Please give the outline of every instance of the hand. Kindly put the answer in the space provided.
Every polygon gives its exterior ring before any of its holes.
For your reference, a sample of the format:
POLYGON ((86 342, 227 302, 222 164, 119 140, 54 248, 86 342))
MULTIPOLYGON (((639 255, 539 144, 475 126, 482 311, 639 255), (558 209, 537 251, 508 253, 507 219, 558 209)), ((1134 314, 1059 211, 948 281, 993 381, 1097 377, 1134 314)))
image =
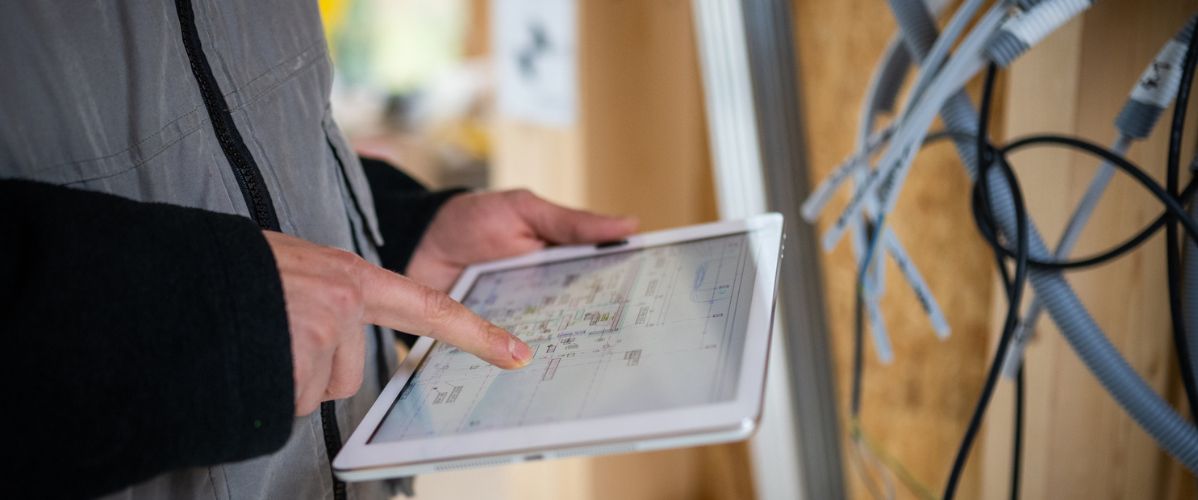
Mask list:
POLYGON ((550 244, 594 243, 621 239, 634 232, 638 223, 635 218, 606 216, 565 208, 546 201, 525 190, 460 195, 450 199, 437 213, 415 251, 405 272, 408 276, 435 289, 447 292, 467 265, 519 255, 540 249, 550 244))
POLYGON ((365 349, 364 324, 375 324, 444 341, 502 368, 517 368, 529 363, 532 353, 527 345, 506 331, 480 318, 445 294, 369 263, 352 253, 318 245, 280 233, 265 231, 265 237, 273 252, 281 277, 290 329, 294 371, 296 415, 305 415, 314 411, 322 401, 348 397, 357 392, 363 377, 365 349))

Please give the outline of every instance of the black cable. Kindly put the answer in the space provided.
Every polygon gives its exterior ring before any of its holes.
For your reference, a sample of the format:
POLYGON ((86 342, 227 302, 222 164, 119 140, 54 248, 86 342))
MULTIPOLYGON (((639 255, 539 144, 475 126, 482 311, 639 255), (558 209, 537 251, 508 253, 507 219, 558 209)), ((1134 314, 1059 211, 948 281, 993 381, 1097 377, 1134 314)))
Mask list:
MULTIPOLYGON (((1010 489, 1011 500, 1017 500, 1019 496, 1021 477, 1022 445, 1023 425, 1025 394, 1025 377, 1024 366, 1021 362, 1017 371, 1015 382, 1014 409, 1013 422, 1010 489)), ((995 258, 1007 300, 1011 301, 1014 297, 1014 283, 1010 276, 1006 265, 1000 253, 995 252, 995 258)), ((980 200, 980 197, 974 197, 975 200, 980 200)))
MULTIPOLYGON (((1157 233, 1164 225, 1168 215, 1165 211, 1151 223, 1123 242, 1099 253, 1083 258, 1060 260, 1043 260, 1029 255, 1029 263, 1030 267, 1062 271, 1091 267, 1102 264, 1120 257, 1135 249, 1157 233)), ((983 219, 979 219, 980 213, 975 213, 975 222, 986 241, 993 246, 997 238, 993 228, 989 227, 989 222, 983 219)), ((1186 201, 1198 190, 1198 177, 1194 177, 1181 194, 1181 200, 1186 201)), ((1009 257, 1013 256, 1015 252, 1002 247, 1003 254, 1009 257)))
MULTIPOLYGON (((1176 218, 1170 217, 1166 220, 1166 254, 1169 301, 1173 340, 1189 408, 1192 416, 1198 417, 1198 391, 1191 362, 1182 305, 1181 290, 1181 257, 1178 231, 1176 218)), ((1181 84, 1175 102, 1170 134, 1168 156, 1166 168, 1166 190, 1175 202, 1179 202, 1180 145, 1184 129, 1189 96, 1195 69, 1195 64, 1198 59, 1198 33, 1190 36, 1181 78, 1181 84)))
POLYGON ((1017 371, 1015 385, 1014 418, 1012 442, 1012 460, 1010 486, 1010 499, 1017 500, 1020 495, 1023 430, 1024 424, 1025 384, 1025 374, 1024 365, 1021 363, 1017 371))
POLYGON ((861 396, 861 389, 863 374, 863 320, 864 298, 863 285, 859 282, 855 288, 854 321, 854 336, 850 410, 850 415, 854 418, 859 417, 861 396))
MULTIPOLYGON (((1082 139, 1048 134, 1022 138, 996 150, 985 142, 997 67, 991 62, 987 70, 976 141, 979 170, 973 193, 972 206, 978 228, 995 253, 1008 301, 1008 312, 998 346, 979 399, 955 458, 944 495, 945 500, 953 497, 973 441, 978 431, 1000 370, 1000 363, 1006 353, 1018 320, 1017 316, 1029 262, 1036 266, 1060 269, 1093 265, 1118 257, 1140 245, 1163 226, 1166 230, 1169 267, 1170 303, 1174 326, 1173 335, 1191 410, 1196 408, 1194 373, 1189 362, 1183 320, 1180 313, 1179 275, 1180 257, 1176 223, 1181 222, 1189 237, 1198 243, 1198 225, 1184 209, 1182 202, 1192 196, 1195 190, 1195 179, 1191 179, 1184 191, 1178 191, 1180 160, 1180 141, 1183 134, 1186 107, 1198 56, 1198 36, 1191 38, 1171 128, 1167 183, 1164 188, 1132 162, 1100 146, 1082 139), (1060 145, 1101 157, 1136 180, 1165 206, 1165 213, 1131 239, 1097 256, 1077 261, 1041 261, 1029 258, 1027 243, 1027 216, 1019 186, 1006 158, 1017 150, 1036 145, 1060 145), (1000 241, 1001 231, 996 230, 989 198, 989 172, 997 163, 1006 179, 1014 202, 1017 229, 1016 250, 1012 251, 1000 241), (1011 278, 1006 267, 1006 258, 1013 258, 1016 263, 1015 277, 1011 278)), ((1011 498, 1018 498, 1021 467, 1025 375, 1022 365, 1017 374, 1011 485, 1011 498)))
MULTIPOLYGON (((1018 315, 1028 266, 1060 270, 1073 269, 1098 265, 1122 256, 1141 245, 1163 227, 1176 232, 1175 222, 1180 222, 1194 241, 1198 243, 1198 223, 1187 214, 1181 202, 1191 198, 1198 189, 1198 177, 1192 178, 1181 193, 1177 191, 1177 174, 1186 102, 1193 79, 1195 54, 1194 45, 1198 37, 1192 37, 1174 116, 1174 127, 1171 132, 1169 173, 1172 177, 1166 187, 1161 186, 1138 166, 1110 150, 1082 139, 1048 134, 1024 137, 998 149, 986 141, 996 68, 992 63, 987 71, 977 135, 946 132, 936 139, 964 137, 975 140, 980 164, 972 195, 972 211, 979 231, 992 248, 1001 273, 1008 302, 1008 311, 996 353, 951 470, 944 498, 952 498, 997 381, 1002 360, 1018 326, 1018 315), (1102 158, 1140 183, 1165 206, 1165 212, 1131 238, 1109 249, 1089 257, 1070 260, 1042 260, 1030 257, 1028 249, 1028 218, 1017 178, 1006 158, 1017 150, 1039 145, 1054 145, 1068 147, 1102 158), (996 164, 1007 182, 1015 205, 1017 233, 1015 240, 1017 250, 1011 250, 1000 241, 1001 232, 994 228, 989 197, 989 172, 996 164), (1015 259, 1015 277, 1009 276, 1005 260, 1015 259)), ((859 417, 863 375, 864 313, 864 270, 859 275, 856 290, 851 412, 854 418, 859 417)), ((1017 374, 1011 482, 1011 498, 1018 498, 1021 468, 1025 375, 1021 365, 1017 374)), ((1193 371, 1190 365, 1183 327, 1175 330, 1174 337, 1191 408, 1198 407, 1194 393, 1193 371)), ((1171 305, 1181 303, 1174 295, 1175 267, 1170 267, 1171 305)), ((1179 247, 1174 240, 1168 247, 1172 256, 1179 247)))
MULTIPOLYGON (((1071 270, 1095 266, 1116 259, 1133 250, 1145 242, 1164 226, 1168 213, 1162 213, 1154 221, 1127 240, 1107 250, 1089 257, 1069 260, 1042 260, 1029 256, 1029 263, 1032 267, 1056 270, 1071 270)), ((1198 190, 1198 177, 1194 177, 1187 185, 1186 189, 1181 192, 1181 200, 1189 200, 1193 193, 1198 190)), ((979 228, 987 242, 992 244, 997 239, 992 230, 988 226, 981 227, 988 222, 979 222, 975 217, 975 222, 979 224, 979 228)), ((1003 248, 1004 255, 1012 256, 1013 252, 1003 248)))
MULTIPOLYGON (((1112 166, 1128 174, 1145 188, 1166 207, 1166 212, 1130 240, 1119 245, 1112 251, 1104 252, 1102 262, 1121 255, 1134 248, 1151 236, 1163 226, 1167 217, 1175 217, 1185 226, 1190 238, 1198 243, 1198 222, 1194 221, 1185 210, 1180 200, 1188 200, 1198 189, 1198 177, 1191 180, 1178 199, 1170 196, 1167 191, 1142 169, 1133 163, 1106 148, 1083 139, 1051 134, 1042 134, 1023 137, 997 150, 997 157, 1004 158, 1017 151, 1035 146, 1050 145, 1066 146, 1109 161, 1112 166)), ((982 214, 985 221, 978 227, 983 237, 991 246, 1009 258, 1014 258, 1015 252, 998 242, 988 214, 982 214)), ((1075 267, 1071 262, 1043 262, 1029 257, 1029 263, 1035 266, 1037 262, 1041 262, 1041 266, 1050 268, 1075 267)))
MULTIPOLYGON (((953 498, 967 459, 1001 372, 1001 362, 1014 336, 1014 332, 1018 324, 1022 292, 1027 278, 1028 256, 1028 233, 1027 214, 1018 180, 1004 156, 987 146, 986 139, 997 67, 992 62, 987 70, 979 119, 976 143, 979 167, 973 190, 973 196, 981 202, 974 205, 985 209, 986 219, 990 219, 990 192, 989 175, 993 166, 998 166, 1010 191, 1016 218, 1016 229, 1015 242, 1017 250, 1015 257, 1015 271, 1007 286, 1008 306, 1003 328, 996 351, 976 405, 955 458, 943 496, 947 500, 953 498)), ((1006 273, 1004 257, 998 249, 1002 245, 996 247, 995 254, 1003 273, 1006 273)))

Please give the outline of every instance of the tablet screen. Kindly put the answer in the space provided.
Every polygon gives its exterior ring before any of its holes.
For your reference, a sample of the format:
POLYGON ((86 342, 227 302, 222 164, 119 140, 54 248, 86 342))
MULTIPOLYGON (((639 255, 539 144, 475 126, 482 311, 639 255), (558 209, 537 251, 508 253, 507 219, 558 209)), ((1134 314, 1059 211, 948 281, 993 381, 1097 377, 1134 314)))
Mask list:
POLYGON ((480 274, 461 302, 481 316, 523 338, 535 352, 532 363, 514 372, 498 369, 447 344, 436 342, 390 409, 370 441, 381 442, 432 437, 699 405, 734 400, 756 271, 747 232, 724 236, 643 248, 480 274))

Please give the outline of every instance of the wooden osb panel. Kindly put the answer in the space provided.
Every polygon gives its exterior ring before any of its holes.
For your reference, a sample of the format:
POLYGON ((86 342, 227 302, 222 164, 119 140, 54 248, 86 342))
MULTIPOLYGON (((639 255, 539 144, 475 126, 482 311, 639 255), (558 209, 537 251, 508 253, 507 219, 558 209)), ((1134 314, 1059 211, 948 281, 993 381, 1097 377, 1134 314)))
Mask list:
MULTIPOLYGON (((1038 324, 1037 335, 1028 354, 1023 498, 1195 498, 1194 478, 1156 446, 1101 387, 1048 318, 1038 324)), ((1076 20, 1013 65, 1007 76, 1011 88, 1006 101, 1008 137, 1045 132, 1077 135, 1108 145, 1116 134, 1112 123, 1131 87, 1156 52, 1198 8, 1193 0, 1166 0, 1148 3, 1131 0, 1099 1, 1082 19, 1076 20)), ((1134 253, 1102 267, 1069 274, 1069 280, 1102 329, 1131 365, 1159 393, 1185 412, 1170 334, 1163 235, 1158 235, 1134 253)), ((1095 159, 1057 150, 1038 150, 1014 157, 1030 210, 1049 242, 1057 241, 1067 219, 1088 184, 1097 164, 1095 159)), ((1075 255, 1088 255, 1123 240, 1156 217, 1160 206, 1128 177, 1116 176, 1079 242, 1075 255)), ((1011 408, 1010 387, 1004 387, 992 408, 985 442, 983 488, 988 498, 1004 498, 1008 493, 1011 408)), ((1129 158, 1164 183, 1169 111, 1150 138, 1134 145, 1129 158)), ((1183 161, 1191 158, 1196 139, 1194 115, 1198 104, 1192 101, 1183 161)))
MULTIPOLYGON (((967 202, 970 185, 953 148, 948 143, 931 147, 918 156, 890 224, 909 251, 944 310, 953 332, 945 342, 937 340, 913 293, 907 288, 893 263, 887 262, 887 289, 882 306, 897 360, 889 367, 878 362, 871 344, 867 343, 862 412, 864 430, 935 492, 940 492, 981 385, 991 324, 990 319, 992 256, 975 231, 967 202)), ((852 152, 859 109, 871 73, 896 25, 882 2, 860 0, 824 1, 796 0, 793 5, 812 180, 817 182, 852 152)), ((831 343, 835 364, 842 429, 848 429, 855 265, 847 240, 823 258, 831 343)), ((846 437, 844 470, 851 498, 865 498, 869 495, 849 458, 852 450, 846 437)), ((847 188, 838 193, 819 222, 820 230, 826 229, 848 200, 847 188)), ((978 468, 967 469, 959 494, 962 499, 978 497, 978 468)), ((907 494, 900 484, 895 486, 901 496, 907 494)))

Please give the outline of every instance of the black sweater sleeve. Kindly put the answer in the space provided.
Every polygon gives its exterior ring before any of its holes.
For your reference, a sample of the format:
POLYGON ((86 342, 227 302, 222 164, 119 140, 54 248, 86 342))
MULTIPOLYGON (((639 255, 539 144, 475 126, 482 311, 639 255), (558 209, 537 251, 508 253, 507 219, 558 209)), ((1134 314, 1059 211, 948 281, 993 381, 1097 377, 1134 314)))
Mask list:
POLYGON ((462 188, 439 191, 431 191, 398 169, 383 161, 362 157, 361 162, 369 183, 379 223, 379 227, 385 241, 379 252, 383 267, 403 274, 424 232, 441 206, 452 197, 468 190, 462 188))
POLYGON ((280 449, 290 434, 294 411, 290 340, 280 280, 273 256, 260 231, 249 219, 171 205, 136 202, 109 195, 23 181, 0 180, 0 329, 5 333, 8 373, 5 379, 10 465, 8 473, 17 498, 53 492, 70 497, 100 495, 174 469, 248 459, 280 449))

